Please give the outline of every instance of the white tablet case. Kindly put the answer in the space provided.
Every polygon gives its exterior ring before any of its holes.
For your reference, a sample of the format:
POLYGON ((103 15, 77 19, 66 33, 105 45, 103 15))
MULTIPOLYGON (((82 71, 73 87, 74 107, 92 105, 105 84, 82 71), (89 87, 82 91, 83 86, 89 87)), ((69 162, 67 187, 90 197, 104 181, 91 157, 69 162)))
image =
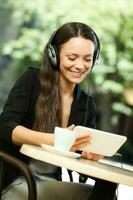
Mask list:
POLYGON ((114 155, 118 150, 125 142, 127 139, 127 137, 111 133, 95 129, 85 127, 81 126, 76 126, 74 129, 74 131, 77 131, 79 133, 84 133, 89 132, 91 134, 92 138, 91 143, 84 147, 79 150, 91 151, 90 152, 102 155, 107 156, 109 157, 114 155))

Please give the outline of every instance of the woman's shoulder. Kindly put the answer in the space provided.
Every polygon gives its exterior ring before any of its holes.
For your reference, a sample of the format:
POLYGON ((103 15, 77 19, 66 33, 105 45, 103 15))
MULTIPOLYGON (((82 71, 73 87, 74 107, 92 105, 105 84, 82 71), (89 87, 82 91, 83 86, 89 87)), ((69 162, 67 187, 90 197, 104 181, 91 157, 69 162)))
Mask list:
POLYGON ((39 78, 39 73, 40 69, 36 67, 28 67, 24 72, 22 75, 23 76, 27 76, 31 77, 32 74, 32 77, 37 78, 39 78))
POLYGON ((27 83, 31 84, 29 83, 39 82, 39 73, 40 69, 36 67, 29 67, 18 77, 17 81, 18 85, 20 83, 29 84, 27 83))
POLYGON ((28 66, 27 71, 35 72, 33 73, 39 74, 40 69, 37 67, 29 67, 28 66))
POLYGON ((35 67, 28 67, 17 79, 13 87, 12 88, 13 92, 15 90, 16 92, 16 89, 20 89, 28 91, 31 90, 37 86, 38 88, 40 87, 40 83, 39 74, 40 69, 35 67))

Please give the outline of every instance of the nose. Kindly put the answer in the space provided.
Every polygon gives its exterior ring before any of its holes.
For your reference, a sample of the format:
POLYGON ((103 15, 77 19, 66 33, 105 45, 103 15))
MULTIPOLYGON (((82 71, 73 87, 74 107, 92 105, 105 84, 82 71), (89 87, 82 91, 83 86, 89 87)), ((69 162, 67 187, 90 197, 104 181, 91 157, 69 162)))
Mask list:
POLYGON ((85 69, 86 67, 85 68, 85 64, 84 60, 80 59, 78 59, 75 64, 75 68, 80 69, 85 69))

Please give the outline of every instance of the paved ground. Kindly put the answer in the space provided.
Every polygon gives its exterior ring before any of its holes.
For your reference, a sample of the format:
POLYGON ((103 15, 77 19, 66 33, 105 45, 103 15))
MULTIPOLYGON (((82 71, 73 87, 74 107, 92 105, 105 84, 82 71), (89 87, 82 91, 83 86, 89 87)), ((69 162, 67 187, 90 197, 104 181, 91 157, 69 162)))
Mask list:
MULTIPOLYGON (((122 185, 120 184, 118 188, 118 200, 133 200, 133 187, 128 186, 124 185, 122 185)), ((67 173, 66 169, 63 168, 63 177, 62 177, 64 181, 69 181, 69 177, 67 173)), ((75 172, 73 172, 73 174, 74 182, 78 182, 78 177, 79 177, 77 173, 75 172)), ((87 182, 90 184, 94 184, 94 181, 90 179, 89 178, 87 182)))

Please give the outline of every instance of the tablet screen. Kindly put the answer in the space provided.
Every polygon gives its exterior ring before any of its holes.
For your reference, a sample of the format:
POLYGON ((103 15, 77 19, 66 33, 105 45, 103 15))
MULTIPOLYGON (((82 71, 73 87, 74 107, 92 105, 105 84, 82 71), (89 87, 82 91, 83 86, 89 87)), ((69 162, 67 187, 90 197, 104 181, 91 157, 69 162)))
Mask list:
POLYGON ((127 139, 127 137, 116 134, 103 131, 86 127, 80 126, 76 126, 74 129, 74 131, 77 131, 79 133, 84 133, 89 132, 91 134, 92 140, 91 138, 91 143, 84 147, 79 150, 82 150, 89 151, 93 153, 99 154, 105 156, 109 156, 109 157, 114 155, 125 142, 127 139))

